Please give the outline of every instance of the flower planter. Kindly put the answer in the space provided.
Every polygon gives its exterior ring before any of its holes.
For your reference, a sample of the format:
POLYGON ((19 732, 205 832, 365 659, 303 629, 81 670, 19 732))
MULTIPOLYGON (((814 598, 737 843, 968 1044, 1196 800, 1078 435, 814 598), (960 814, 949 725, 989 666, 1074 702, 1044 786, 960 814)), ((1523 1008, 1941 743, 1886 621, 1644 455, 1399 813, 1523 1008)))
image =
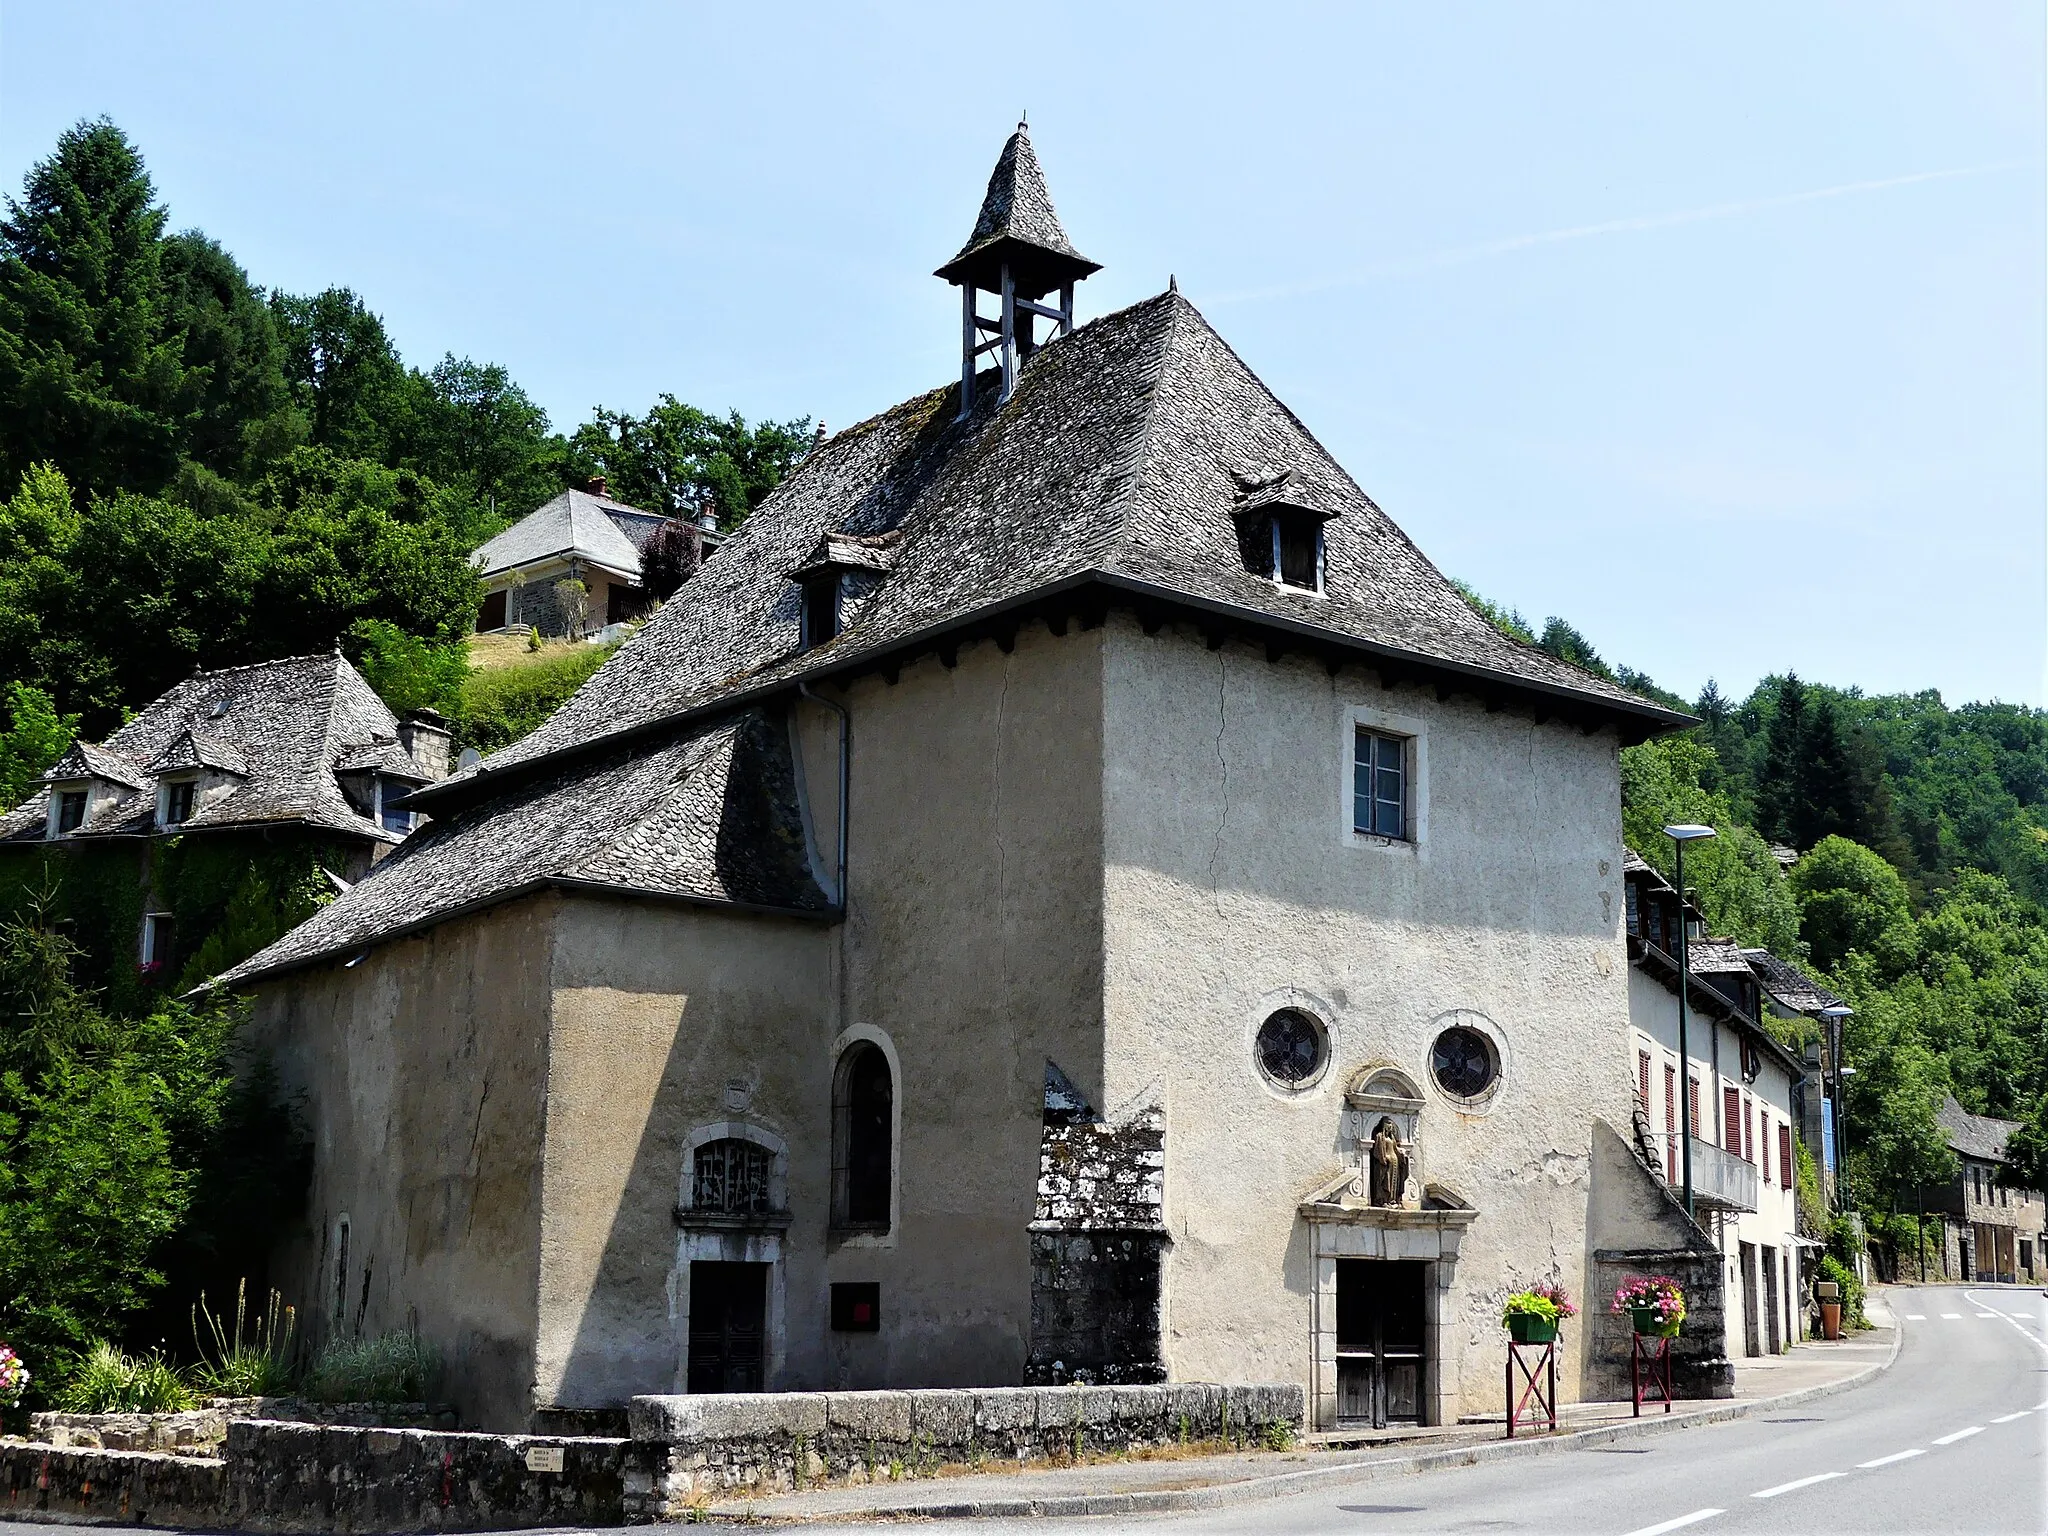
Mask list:
POLYGON ((1510 1316, 1506 1319, 1512 1341, 1517 1344, 1547 1344, 1555 1341, 1559 1325, 1557 1320, 1519 1314, 1510 1316))
POLYGON ((1682 1322, 1682 1318, 1666 1322, 1656 1306, 1631 1308, 1634 1330, 1639 1335, 1668 1338, 1677 1336, 1682 1322))

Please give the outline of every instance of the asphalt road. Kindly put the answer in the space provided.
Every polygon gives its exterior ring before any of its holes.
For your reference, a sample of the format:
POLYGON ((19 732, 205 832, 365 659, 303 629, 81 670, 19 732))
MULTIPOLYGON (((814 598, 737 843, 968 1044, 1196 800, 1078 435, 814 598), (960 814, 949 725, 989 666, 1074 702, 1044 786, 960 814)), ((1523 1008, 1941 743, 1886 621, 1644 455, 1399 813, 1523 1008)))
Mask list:
MULTIPOLYGON (((1633 1443, 1362 1482, 1210 1514, 1036 1522, 1004 1520, 934 1526, 935 1536, 1057 1531, 1157 1530, 1179 1532, 1400 1536, 1412 1533, 1569 1533, 1573 1536, 1749 1536, 1753 1533, 2040 1535, 2048 1529, 2048 1298, 2039 1291, 1956 1287, 1891 1291, 1888 1297, 1906 1332, 1899 1360, 1868 1385, 1771 1414, 1650 1436, 1633 1443)), ((871 1525, 803 1529, 875 1536, 871 1525)))
MULTIPOLYGON (((1572 1536, 1749 1536, 1753 1533, 2004 1536, 2048 1534, 2048 1297, 2038 1291, 1955 1287, 1891 1291, 1906 1336, 1898 1362, 1868 1385, 1771 1414, 1645 1437, 1636 1443, 1518 1458, 1487 1465, 1327 1486, 1314 1493, 1197 1515, 1045 1521, 942 1522, 927 1527, 937 1536, 1042 1536, 1046 1532, 1159 1531, 1366 1536, 1408 1536, 1412 1533, 1568 1533, 1572 1536)), ((3 1522, 0 1534, 43 1532, 74 1536, 79 1527, 3 1522)), ((876 1524, 802 1527, 806 1533, 875 1536, 876 1524)))

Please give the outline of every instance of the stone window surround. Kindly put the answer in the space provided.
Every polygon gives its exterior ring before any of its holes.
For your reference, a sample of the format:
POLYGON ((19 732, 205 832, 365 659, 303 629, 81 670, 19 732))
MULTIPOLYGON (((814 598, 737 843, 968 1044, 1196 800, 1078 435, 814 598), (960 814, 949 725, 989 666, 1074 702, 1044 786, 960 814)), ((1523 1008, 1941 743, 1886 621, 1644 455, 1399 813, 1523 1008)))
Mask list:
POLYGON ((1443 1011, 1429 1022, 1423 1077, 1431 1092, 1460 1115, 1477 1117, 1488 1114, 1515 1073, 1515 1063, 1506 1034, 1499 1024, 1489 1016, 1475 1009, 1459 1008, 1443 1011), (1437 1082, 1432 1060, 1438 1036, 1453 1028, 1465 1028, 1479 1034, 1489 1042, 1494 1052, 1496 1069, 1493 1079, 1479 1094, 1466 1098, 1452 1094, 1437 1082))
POLYGON ((683 1139, 676 1218, 679 1229, 675 1264, 668 1278, 669 1316, 674 1338, 676 1364, 675 1391, 686 1391, 689 1375, 690 1265, 694 1262, 736 1262, 768 1265, 763 1389, 778 1390, 787 1355, 786 1270, 783 1236, 788 1220, 788 1146, 779 1136, 750 1121, 733 1119, 700 1124, 683 1139), (736 1225, 728 1216, 718 1226, 691 1223, 696 1150, 710 1142, 729 1139, 747 1141, 765 1148, 770 1154, 769 1192, 772 1212, 754 1221, 736 1225))
POLYGON ((1269 1097, 1288 1103, 1298 1103, 1314 1097, 1333 1080, 1332 1067, 1342 1052, 1337 1010, 1327 1000, 1298 988, 1285 986, 1262 994, 1247 1013, 1242 1031, 1241 1056, 1251 1077, 1269 1097), (1290 1008, 1308 1016, 1322 1029, 1324 1048, 1321 1063, 1316 1072, 1296 1085, 1276 1082, 1259 1065, 1258 1033, 1273 1013, 1290 1008))
POLYGON ((1423 1261, 1426 1352, 1422 1396, 1425 1423, 1435 1425, 1456 1423, 1460 1393, 1455 1374, 1445 1364, 1457 1356, 1457 1314, 1450 1298, 1463 1231, 1478 1213, 1468 1210, 1445 1210, 1362 1212, 1347 1220, 1309 1219, 1314 1279, 1311 1393, 1312 1424, 1319 1430, 1337 1428, 1337 1263, 1343 1259, 1423 1261))
POLYGON ((866 1023, 854 1023, 841 1032, 831 1045, 828 1061, 828 1081, 836 1086, 841 1064, 848 1050, 860 1043, 870 1043, 882 1051, 891 1073, 890 1189, 888 1230, 834 1230, 831 1241, 834 1249, 897 1248, 901 1223, 902 1123, 906 1086, 897 1049, 886 1031, 866 1023))
POLYGON ((1343 845, 1350 848, 1377 850, 1382 855, 1428 863, 1429 818, 1428 727, 1424 720, 1361 704, 1340 705, 1338 713, 1337 790, 1336 822, 1343 845), (1353 779, 1357 733, 1360 728, 1406 739, 1407 744, 1408 837, 1398 839, 1354 830, 1353 779))

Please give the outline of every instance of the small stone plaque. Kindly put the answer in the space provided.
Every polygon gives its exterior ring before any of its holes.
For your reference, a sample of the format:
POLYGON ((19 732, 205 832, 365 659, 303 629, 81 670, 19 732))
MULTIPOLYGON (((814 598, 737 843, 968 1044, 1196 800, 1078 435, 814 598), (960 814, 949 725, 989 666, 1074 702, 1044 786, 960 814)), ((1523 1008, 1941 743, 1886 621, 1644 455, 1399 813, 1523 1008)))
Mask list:
POLYGON ((530 1472, 542 1472, 561 1473, 565 1466, 565 1451, 562 1445, 535 1445, 527 1448, 525 1454, 525 1465, 530 1472))

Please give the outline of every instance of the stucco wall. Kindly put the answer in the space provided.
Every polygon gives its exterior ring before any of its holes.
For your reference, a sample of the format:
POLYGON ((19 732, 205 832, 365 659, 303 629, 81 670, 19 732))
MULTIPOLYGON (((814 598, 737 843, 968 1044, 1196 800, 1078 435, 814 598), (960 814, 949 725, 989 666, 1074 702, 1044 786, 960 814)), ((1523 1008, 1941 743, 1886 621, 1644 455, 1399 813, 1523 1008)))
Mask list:
MULTIPOLYGON (((1593 1118, 1627 1124, 1628 1083, 1618 1064, 1627 1029, 1616 740, 1408 687, 1384 689, 1376 677, 1229 645, 1211 652, 1192 634, 1111 621, 1104 661, 1107 1099, 1162 1093, 1167 1106, 1168 1360, 1173 1378, 1309 1379, 1314 1298, 1309 1236, 1296 1204, 1340 1168, 1344 1084, 1366 1062, 1391 1061, 1424 1089, 1420 1150, 1425 1175, 1477 1206, 1445 1302, 1446 1396, 1468 1411, 1496 1406, 1503 1346, 1497 1306, 1506 1289, 1553 1276, 1583 1294, 1593 1118), (1395 845, 1353 836, 1348 795, 1355 711, 1423 742, 1420 839, 1395 845), (1465 1113, 1431 1083, 1429 1048, 1452 1010, 1481 1012, 1504 1047, 1505 1077, 1483 1113, 1465 1113), (1332 1033, 1333 1066, 1311 1090, 1289 1095, 1268 1084, 1253 1062, 1252 1037, 1263 1016, 1289 1001, 1319 1013, 1332 1033)), ((1561 1384, 1576 1396, 1580 1360, 1567 1352, 1561 1384)))
MULTIPOLYGON (((890 1236, 837 1242, 826 1259, 826 1279, 880 1282, 883 1328, 876 1334, 828 1334, 827 1387, 1006 1385, 1023 1380, 1030 1310, 1029 1248, 1048 1056, 1091 1097, 1101 1092, 1101 632, 1075 629, 1058 638, 1037 624, 1020 632, 1010 653, 988 640, 961 648, 954 668, 930 657, 905 669, 896 683, 870 676, 848 691, 853 743, 849 919, 834 935, 842 968, 836 1033, 863 1028, 887 1037, 899 1067, 900 1142, 896 1224, 890 1236)), ((830 803, 836 781, 836 725, 820 710, 805 735, 804 775, 829 863, 830 803)))
POLYGON ((829 1123, 831 939, 819 923, 687 906, 573 897, 561 904, 553 955, 535 1402, 547 1407, 620 1408, 632 1394, 679 1391, 688 1274, 677 1274, 679 1232, 674 1217, 691 1160, 689 1138, 711 1126, 740 1123, 788 1146, 787 1200, 797 1217, 780 1277, 788 1317, 800 1319, 784 1364, 784 1380, 815 1382, 820 1375, 823 1218, 829 1180, 829 1149, 818 1127, 829 1123))
POLYGON ((370 950, 360 963, 295 973, 258 988, 252 1038, 275 1062, 286 1091, 301 1093, 315 1154, 306 1228, 277 1255, 276 1281, 316 1338, 336 1329, 372 1334, 414 1326, 444 1357, 465 1422, 495 1427, 523 1427, 532 1393, 546 1031, 554 902, 534 897, 370 950), (337 1234, 344 1214, 350 1226, 345 1266, 337 1234))

